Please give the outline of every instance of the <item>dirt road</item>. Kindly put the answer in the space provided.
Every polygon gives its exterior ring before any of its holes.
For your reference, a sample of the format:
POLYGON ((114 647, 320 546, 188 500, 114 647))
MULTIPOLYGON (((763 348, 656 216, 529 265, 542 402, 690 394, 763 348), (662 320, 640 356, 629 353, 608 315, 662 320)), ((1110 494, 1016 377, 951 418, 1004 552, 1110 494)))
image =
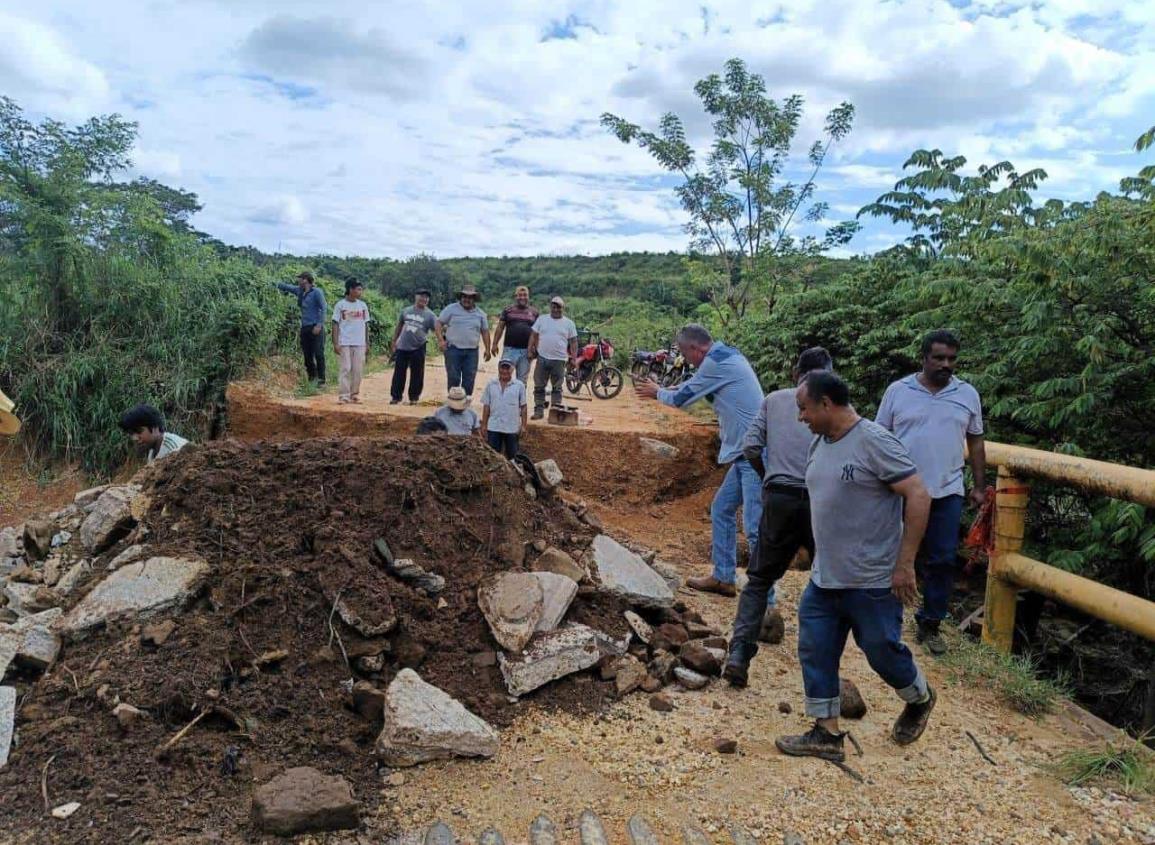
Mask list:
MULTIPOLYGON (((612 841, 625 841, 625 821, 636 811, 644 814, 666 842, 679 841, 682 824, 699 824, 722 843, 728 823, 740 823, 761 842, 781 842, 787 831, 798 831, 807 845, 855 843, 958 843, 962 845, 1155 842, 1155 807, 1095 789, 1066 789, 1048 770, 1064 751, 1098 741, 1102 727, 1073 710, 1034 721, 1013 712, 987 692, 954 684, 940 664, 918 655, 941 698, 927 735, 915 746, 900 749, 888 737, 900 704, 850 644, 842 671, 858 684, 870 709, 864 721, 847 723, 865 752, 847 761, 865 780, 862 784, 828 763, 782 757, 772 742, 780 733, 804 731, 801 676, 796 655, 796 604, 808 575, 791 571, 781 585, 781 605, 788 622, 786 641, 765 649, 754 662, 749 690, 737 691, 715 681, 704 693, 672 693, 677 708, 670 714, 650 710, 646 696, 632 695, 594 720, 529 708, 502 736, 501 752, 490 761, 430 764, 405 772, 403 786, 383 786, 379 819, 370 823, 374 835, 419 829, 437 819, 446 820, 467 843, 489 825, 498 826, 512 842, 522 841, 533 817, 543 812, 567 827, 570 842, 579 812, 592 807, 607 821, 612 841), (719 755, 711 746, 716 737, 738 740, 737 755, 719 755), (984 761, 966 732, 972 733, 996 762, 984 761)), ((527 439, 536 457, 556 457, 575 494, 587 498, 609 532, 650 546, 687 576, 708 571, 708 505, 719 475, 711 460, 716 437, 710 428, 652 403, 641 403, 627 391, 615 401, 592 404, 592 424, 579 430, 536 425, 527 439), (638 455, 638 433, 662 436, 682 449, 679 459, 666 465, 638 455)), ((332 397, 276 400, 254 385, 240 385, 230 392, 232 431, 242 437, 307 437, 323 432, 398 433, 433 407, 388 406, 388 372, 368 379, 363 406, 338 406, 332 397)), ((736 601, 682 591, 680 597, 721 628, 730 625, 736 601)), ((428 382, 435 397, 444 393, 439 371, 431 365, 428 382)))

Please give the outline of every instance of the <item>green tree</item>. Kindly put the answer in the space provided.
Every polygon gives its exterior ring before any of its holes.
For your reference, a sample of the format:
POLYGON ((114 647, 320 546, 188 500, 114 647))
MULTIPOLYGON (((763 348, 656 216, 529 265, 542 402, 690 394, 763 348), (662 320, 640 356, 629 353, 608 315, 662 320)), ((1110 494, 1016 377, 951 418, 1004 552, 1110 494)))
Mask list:
POLYGON ((818 175, 833 145, 850 133, 855 108, 845 101, 826 116, 823 137, 811 144, 802 180, 789 179, 791 149, 803 114, 803 98, 795 94, 779 102, 767 95, 764 78, 750 71, 739 58, 727 61, 724 76, 713 74, 699 81, 694 89, 705 111, 713 120, 714 141, 708 153, 700 158, 687 140, 683 119, 672 113, 664 114, 657 130, 648 130, 610 113, 602 114, 601 123, 624 143, 634 143, 649 152, 661 167, 683 178, 676 191, 689 220, 686 227, 693 240, 691 249, 713 256, 711 295, 723 325, 745 316, 755 286, 764 287, 768 306, 772 308, 781 283, 775 260, 792 255, 817 255, 835 245, 847 243, 858 226, 852 222, 836 224, 822 237, 794 235, 796 222, 822 220, 828 209, 826 204, 813 201, 818 175))

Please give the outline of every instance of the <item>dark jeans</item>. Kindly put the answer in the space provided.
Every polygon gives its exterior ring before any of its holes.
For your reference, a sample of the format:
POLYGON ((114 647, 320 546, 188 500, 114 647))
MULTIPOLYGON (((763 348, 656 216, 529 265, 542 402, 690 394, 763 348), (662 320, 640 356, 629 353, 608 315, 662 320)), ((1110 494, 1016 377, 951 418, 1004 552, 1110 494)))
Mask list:
POLYGON ((301 327, 299 335, 300 345, 303 355, 307 376, 309 380, 317 379, 322 384, 326 379, 325 352, 326 335, 323 330, 317 334, 313 333, 314 325, 301 327))
POLYGON ((758 651, 757 639, 769 598, 773 593, 775 583, 786 571, 799 548, 806 548, 813 559, 814 549, 809 500, 805 488, 776 487, 762 490, 762 510, 755 552, 748 566, 748 581, 740 596, 732 637, 731 653, 739 662, 748 663, 758 651))
POLYGON ((407 372, 409 376, 408 398, 415 403, 420 397, 423 390, 426 351, 424 346, 415 350, 396 350, 394 360, 394 369, 391 386, 391 398, 396 401, 400 401, 405 388, 407 372))
POLYGON ((516 433, 507 433, 491 431, 487 431, 487 441, 489 446, 499 453, 510 459, 514 458, 518 453, 519 441, 519 435, 516 433))
POLYGON ((465 349, 449 346, 445 352, 445 365, 447 374, 448 388, 461 386, 468 396, 472 396, 475 384, 480 352, 477 348, 465 349))
POLYGON ((546 359, 539 357, 536 362, 534 372, 534 413, 544 412, 546 385, 550 383, 551 392, 550 407, 560 407, 562 403, 562 390, 566 369, 566 361, 546 359))
POLYGON ((953 592, 955 578, 960 524, 965 498, 960 495, 952 495, 932 500, 926 532, 922 543, 923 561, 923 605, 916 614, 917 621, 938 622, 946 618, 949 612, 949 601, 953 592))
POLYGON ((856 642, 865 655, 872 669, 907 702, 919 701, 926 693, 926 680, 908 648, 901 642, 903 609, 901 603, 889 589, 822 589, 811 582, 806 587, 798 608, 799 629, 798 652, 804 680, 806 715, 815 718, 837 718, 840 714, 840 689, 839 666, 849 632, 853 632, 856 642))

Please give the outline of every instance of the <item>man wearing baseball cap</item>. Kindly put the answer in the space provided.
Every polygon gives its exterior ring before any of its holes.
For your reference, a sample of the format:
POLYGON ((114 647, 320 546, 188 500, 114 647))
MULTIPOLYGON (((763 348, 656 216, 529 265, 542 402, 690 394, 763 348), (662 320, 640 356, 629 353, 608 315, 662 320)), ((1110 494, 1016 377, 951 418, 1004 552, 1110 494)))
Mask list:
POLYGON ((550 301, 550 314, 538 317, 533 326, 528 351, 529 359, 536 359, 534 375, 534 406, 533 419, 541 419, 544 415, 546 383, 551 383, 551 406, 558 407, 562 405, 562 386, 564 381, 567 360, 572 361, 577 357, 577 331, 574 322, 564 315, 564 300, 559 296, 554 296, 550 301))
POLYGON ((523 285, 517 287, 515 291, 514 303, 503 309, 500 315, 493 339, 492 351, 496 354, 504 336, 505 344, 501 356, 514 364, 516 376, 523 384, 527 383, 530 365, 528 348, 533 326, 541 313, 529 304, 530 296, 529 288, 523 285))
POLYGON ((482 406, 481 435, 494 450, 511 459, 517 455, 520 435, 526 431, 528 426, 526 389, 522 382, 514 378, 515 366, 513 361, 503 358, 499 363, 498 378, 491 380, 482 394, 482 406))

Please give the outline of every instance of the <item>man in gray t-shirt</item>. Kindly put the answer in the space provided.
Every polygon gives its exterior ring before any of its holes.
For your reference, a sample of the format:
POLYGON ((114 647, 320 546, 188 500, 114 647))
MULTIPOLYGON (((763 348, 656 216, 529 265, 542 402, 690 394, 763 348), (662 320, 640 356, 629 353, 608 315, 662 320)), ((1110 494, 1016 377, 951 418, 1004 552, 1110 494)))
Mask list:
MULTIPOLYGON (((772 392, 763 399, 754 422, 747 431, 742 444, 743 453, 762 481, 760 522, 748 569, 748 579, 740 597, 723 677, 732 685, 741 688, 747 686, 749 664, 758 651, 758 640, 777 645, 784 637, 784 621, 776 606, 775 583, 787 569, 800 548, 805 548, 812 558, 814 552, 809 499, 805 483, 805 466, 813 434, 798 418, 795 386, 772 392)), ((804 350, 792 372, 794 385, 812 371, 832 370, 832 358, 824 348, 817 347, 804 350)))
POLYGON ((433 417, 443 423, 447 433, 451 435, 464 436, 472 435, 480 432, 480 421, 477 413, 468 407, 468 400, 463 389, 459 386, 449 389, 446 403, 435 411, 433 417))
POLYGON ((415 405, 419 401, 423 388, 428 333, 434 329, 436 317, 428 307, 431 292, 423 289, 415 292, 414 305, 404 308, 401 312, 395 328, 392 343, 394 370, 391 385, 391 404, 400 404, 405 387, 407 374, 409 375, 409 405, 415 405))
POLYGON ((817 436, 810 449, 806 470, 815 545, 815 557, 810 581, 798 606, 798 647, 805 689, 805 712, 817 720, 807 734, 778 737, 775 745, 786 754, 843 761, 843 735, 837 726, 841 708, 839 666, 848 635, 851 631, 874 671, 907 703, 891 732, 898 745, 910 744, 922 735, 937 697, 901 639, 903 606, 918 600, 913 561, 926 526, 930 498, 906 449, 893 435, 857 414, 849 401, 849 387, 833 372, 812 372, 797 389, 799 416, 817 436))
POLYGON ((461 386, 468 397, 472 397, 479 363, 479 341, 486 361, 491 360, 491 338, 486 314, 477 305, 480 295, 472 284, 462 285, 458 295, 458 301, 445 307, 438 317, 435 326, 439 345, 444 354, 448 388, 461 386))

